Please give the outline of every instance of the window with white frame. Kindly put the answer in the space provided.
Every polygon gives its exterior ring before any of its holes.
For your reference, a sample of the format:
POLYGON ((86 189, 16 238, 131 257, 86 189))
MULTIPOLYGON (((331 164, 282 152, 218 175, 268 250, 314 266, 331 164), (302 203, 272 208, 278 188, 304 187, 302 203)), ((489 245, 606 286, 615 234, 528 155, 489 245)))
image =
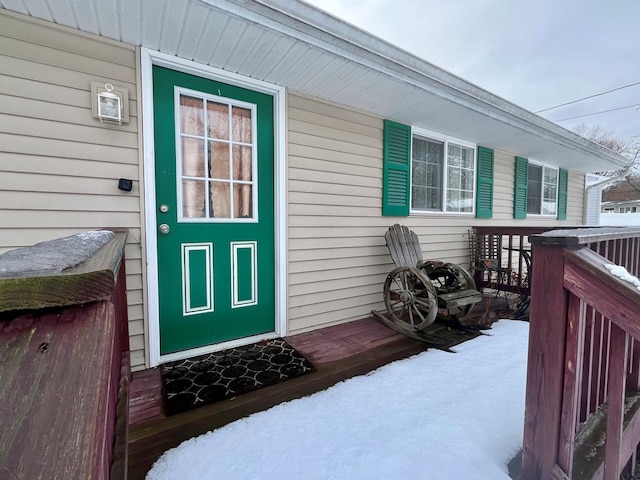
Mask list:
POLYGON ((529 162, 528 167, 527 202, 527 214, 550 215, 556 215, 558 203, 558 168, 536 164, 529 162))
POLYGON ((623 207, 620 207, 620 213, 637 213, 637 207, 635 206, 627 206, 623 207))
POLYGON ((475 147, 458 141, 434 137, 417 131, 412 140, 411 167, 411 207, 413 211, 459 213, 473 213, 474 209, 475 161, 475 147))

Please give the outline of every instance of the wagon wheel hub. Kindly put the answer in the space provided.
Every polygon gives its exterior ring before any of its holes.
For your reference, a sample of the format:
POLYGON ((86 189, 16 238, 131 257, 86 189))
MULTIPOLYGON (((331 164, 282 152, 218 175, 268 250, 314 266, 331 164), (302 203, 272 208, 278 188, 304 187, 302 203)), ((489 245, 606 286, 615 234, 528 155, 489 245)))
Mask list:
POLYGON ((413 293, 410 291, 405 290, 400 293, 400 299, 403 304, 407 305, 411 305, 415 303, 415 299, 413 293))

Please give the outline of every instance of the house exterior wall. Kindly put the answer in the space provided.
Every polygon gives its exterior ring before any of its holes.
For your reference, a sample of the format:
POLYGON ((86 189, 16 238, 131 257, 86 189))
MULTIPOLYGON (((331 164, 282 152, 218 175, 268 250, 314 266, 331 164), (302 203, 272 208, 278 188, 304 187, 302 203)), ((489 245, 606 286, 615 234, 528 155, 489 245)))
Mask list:
POLYGON ((108 41, 2 11, 0 15, 0 226, 0 252, 97 228, 127 228, 129 233, 126 249, 127 293, 133 367, 144 366, 143 301, 139 167, 135 48, 108 41), (91 116, 90 81, 110 82, 129 89, 131 122, 122 126, 102 124, 91 116), (133 192, 123 192, 117 189, 118 178, 134 179, 133 192))
POLYGON ((288 196, 289 334, 295 334, 368 316, 372 309, 382 309, 382 287, 385 277, 394 268, 383 238, 387 228, 394 223, 403 223, 416 232, 420 239, 424 257, 446 260, 469 267, 468 231, 471 226, 491 223, 516 226, 535 225, 580 224, 582 220, 584 175, 574 172, 569 173, 567 220, 560 222, 551 217, 530 216, 525 220, 513 220, 514 154, 495 151, 494 215, 492 220, 476 219, 468 215, 426 214, 397 217, 382 216, 383 136, 383 119, 295 95, 288 95, 288 196))
MULTIPOLYGON (((142 170, 141 136, 139 132, 138 69, 135 48, 15 14, 0 12, 0 252, 96 228, 127 228, 129 233, 126 249, 127 289, 133 369, 145 367, 144 277, 141 176, 142 170), (110 82, 129 89, 131 122, 121 126, 102 124, 91 116, 90 81, 110 82), (133 192, 121 192, 116 188, 119 177, 135 180, 133 192)), ((287 165, 288 319, 289 335, 369 316, 371 309, 382 309, 382 284, 393 265, 384 242, 384 234, 391 223, 404 223, 419 235, 425 258, 436 258, 469 266, 467 229, 488 222, 503 225, 555 225, 560 222, 548 217, 530 217, 525 220, 513 220, 514 154, 495 151, 494 215, 492 220, 478 220, 467 215, 413 215, 409 217, 382 217, 383 119, 289 93, 287 100, 287 165)), ((582 222, 584 176, 570 171, 568 217, 565 223, 574 224, 582 222)))

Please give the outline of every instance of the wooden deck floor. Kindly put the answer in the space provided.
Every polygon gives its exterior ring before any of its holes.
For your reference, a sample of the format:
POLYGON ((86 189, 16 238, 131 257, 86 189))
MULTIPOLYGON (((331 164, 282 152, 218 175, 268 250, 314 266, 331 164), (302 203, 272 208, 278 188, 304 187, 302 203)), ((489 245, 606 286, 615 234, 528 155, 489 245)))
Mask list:
MULTIPOLYGON (((163 452, 178 445, 185 440, 204 433, 256 412, 264 410, 280 403, 305 396, 327 388, 341 381, 357 375, 362 375, 390 362, 408 357, 426 350, 426 345, 389 329, 377 320, 370 318, 285 338, 289 343, 309 359, 316 368, 314 372, 228 400, 205 406, 169 417, 163 415, 159 369, 154 369, 134 373, 131 388, 129 450, 129 480, 143 479, 147 471, 163 452)), ((480 308, 476 316, 487 314, 480 308)))

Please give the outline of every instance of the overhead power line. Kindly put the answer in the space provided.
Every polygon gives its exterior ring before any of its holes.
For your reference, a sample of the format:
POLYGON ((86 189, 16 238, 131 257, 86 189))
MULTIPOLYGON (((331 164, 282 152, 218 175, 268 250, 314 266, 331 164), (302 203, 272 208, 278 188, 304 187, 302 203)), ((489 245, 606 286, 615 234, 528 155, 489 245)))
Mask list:
POLYGON ((556 120, 552 120, 555 122, 558 122, 575 119, 584 117, 589 116, 616 111, 630 108, 639 107, 640 107, 640 104, 633 104, 635 105, 630 105, 622 107, 619 107, 602 111, 585 114, 556 120))
POLYGON ((535 113, 539 113, 547 111, 576 103, 592 98, 600 96, 617 91, 623 89, 638 85, 640 85, 640 82, 637 82, 630 84, 619 87, 603 92, 595 94, 585 97, 572 101, 560 104, 534 112, 535 113))

